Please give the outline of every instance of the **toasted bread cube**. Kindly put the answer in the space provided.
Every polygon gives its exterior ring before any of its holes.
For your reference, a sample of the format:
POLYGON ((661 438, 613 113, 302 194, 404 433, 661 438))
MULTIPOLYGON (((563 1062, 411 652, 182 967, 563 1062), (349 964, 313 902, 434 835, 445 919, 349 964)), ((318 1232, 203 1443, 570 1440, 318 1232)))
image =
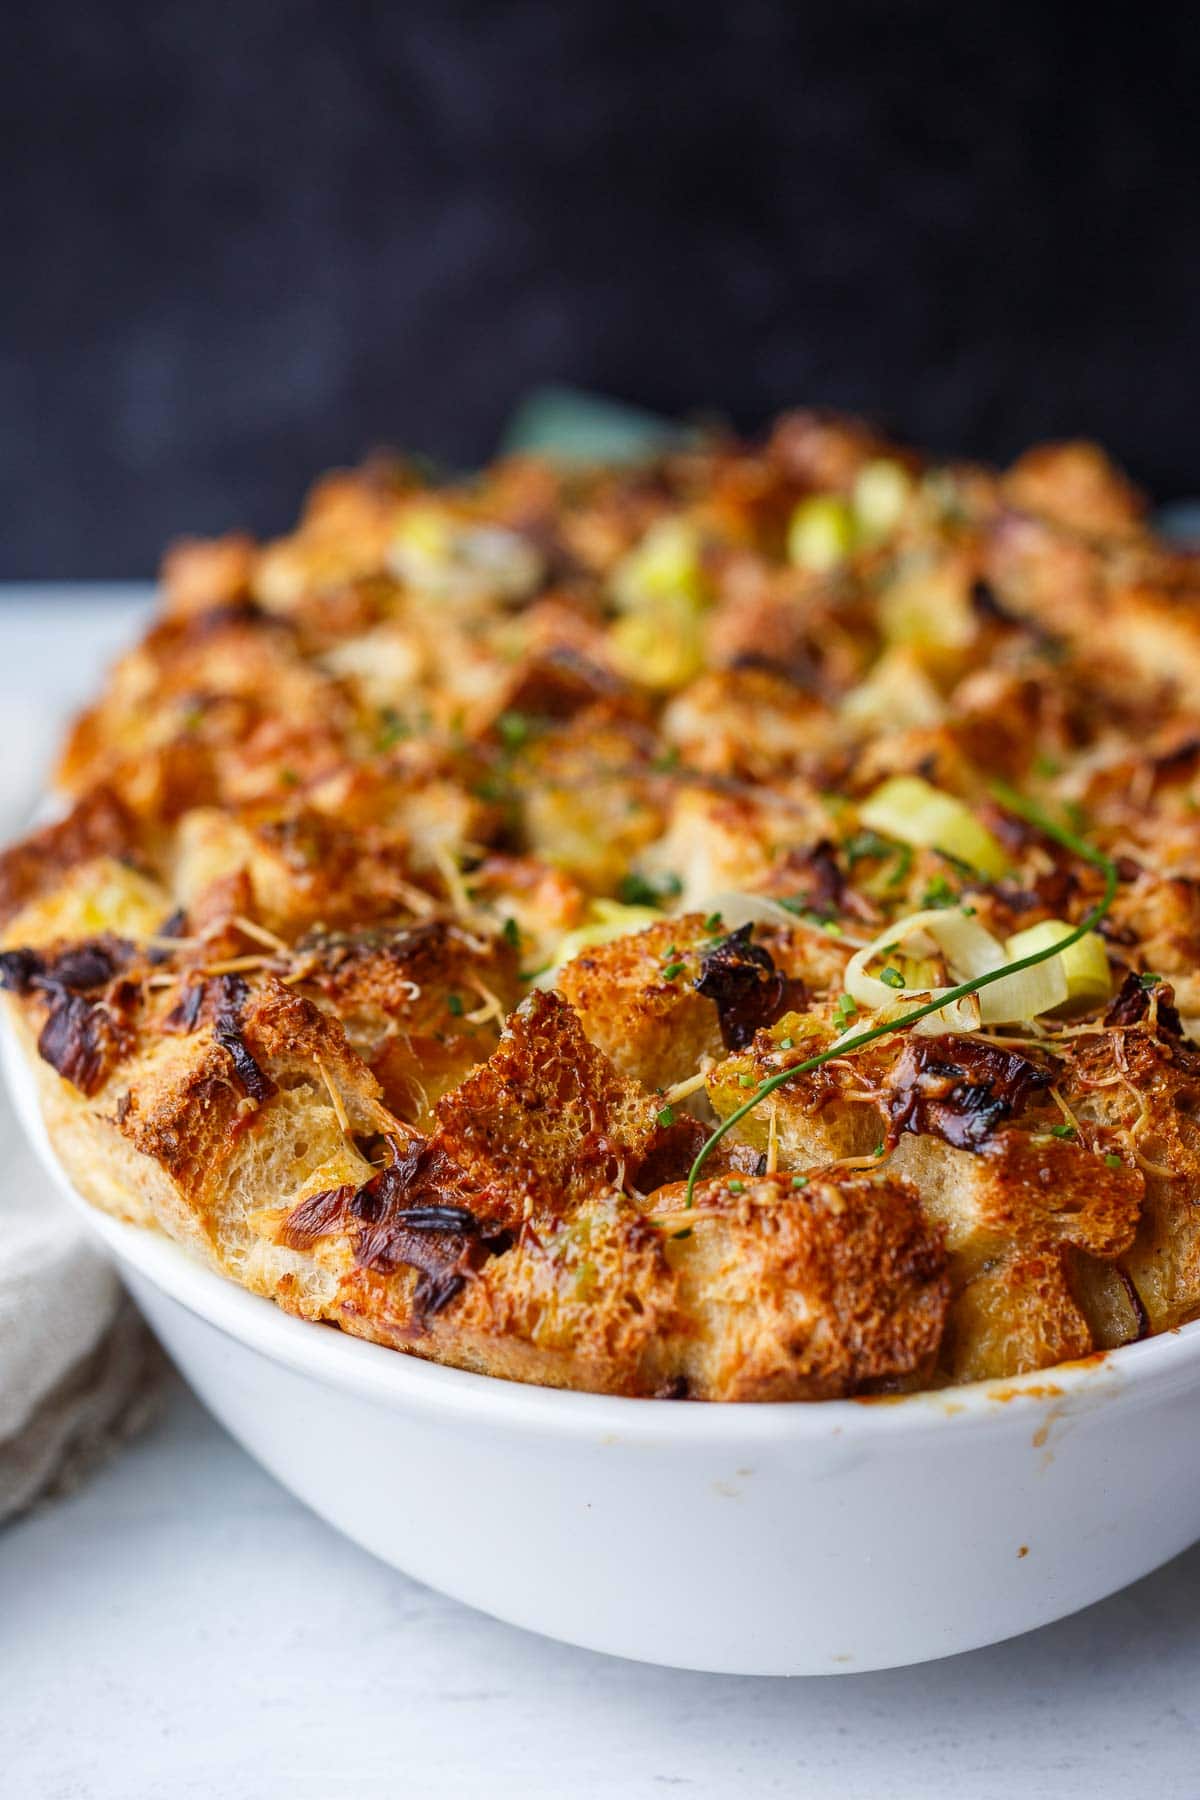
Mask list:
MULTIPOLYGON (((763 1152, 769 1147, 772 1109, 779 1165, 792 1170, 835 1159, 864 1160, 879 1152, 882 1166, 913 1182, 931 1219, 944 1226, 956 1291, 945 1369, 956 1381, 1013 1374, 1094 1348, 1089 1322, 1073 1295, 1067 1268, 1073 1251, 1113 1261, 1132 1245, 1143 1196, 1142 1176, 1132 1167, 1113 1168, 1089 1149, 1040 1131, 1003 1126, 1003 1113, 972 1148, 959 1147, 930 1130, 893 1136, 895 1095, 887 1084, 906 1054, 899 1041, 885 1039, 848 1059, 794 1077, 747 1115, 736 1134, 763 1152)), ((796 1019, 784 1019, 770 1032, 760 1033, 751 1051, 718 1066, 709 1078, 710 1099, 722 1117, 731 1114, 764 1078, 786 1065, 777 1048, 780 1034, 794 1038, 793 1061, 826 1047, 816 1034, 801 1046, 796 1019)))
POLYGON ((0 924, 7 924, 28 905, 52 894, 67 874, 79 863, 101 859, 116 860, 132 856, 138 847, 139 837, 137 822, 126 806, 109 789, 98 785, 79 801, 67 815, 8 848, 0 857, 0 924))
POLYGON ((606 1054, 621 1072, 651 1088, 664 1088, 696 1074, 703 1057, 719 1057, 723 1050, 718 1012, 714 1003, 694 990, 701 963, 701 947, 713 942, 713 932, 699 915, 664 920, 635 934, 589 948, 559 971, 556 988, 575 1009, 587 1037, 606 1054))
MULTIPOLYGON (((881 1141, 885 1131, 874 1105, 854 1103, 844 1097, 845 1090, 857 1091, 860 1086, 849 1064, 836 1063, 806 1074, 794 1076, 751 1112, 734 1129, 737 1138, 764 1153, 774 1134, 782 1167, 797 1171, 842 1158, 868 1155, 881 1141)), ((709 1100, 719 1118, 727 1118, 744 1104, 763 1081, 826 1050, 838 1034, 819 1013, 786 1013, 772 1027, 757 1034, 749 1049, 727 1057, 710 1070, 706 1083, 709 1100)))
POLYGON ((1161 1021, 1171 1004, 1171 992, 1163 985, 1144 997, 1147 1016, 1082 1040, 1062 1085, 1063 1096, 1080 1118, 1096 1121, 1125 1145, 1124 1160, 1135 1160, 1146 1194, 1135 1241, 1121 1258, 1121 1267, 1131 1282, 1149 1329, 1157 1333, 1195 1317, 1200 1309, 1200 1210, 1190 1198, 1200 1180, 1200 1053, 1161 1021))
POLYGON ((513 946, 503 939, 485 939, 445 920, 433 920, 403 929, 320 934, 299 947, 300 964, 308 970, 300 987, 340 1018, 350 1043, 379 1079, 386 1103, 398 1116, 424 1130, 432 1127, 434 1104, 497 1047, 504 1019, 522 994, 513 946))
POLYGON ((411 1347, 508 1378, 605 1392, 644 1395, 677 1391, 674 1343, 678 1325, 675 1284, 658 1232, 621 1196, 603 1195, 581 1207, 572 1218, 521 1236, 514 1247, 486 1262, 457 1298, 428 1323, 427 1335, 411 1347))
POLYGON ((1023 453, 1003 479, 1004 498, 1016 508, 1047 518, 1086 537, 1123 537, 1138 530, 1146 511, 1144 499, 1098 445, 1085 441, 1040 444, 1023 453))
POLYGON ((526 846, 536 858, 575 877, 589 891, 611 892, 640 850, 658 836, 663 824, 658 783, 648 766, 645 731, 627 719, 612 716, 606 707, 594 707, 527 746, 512 777, 526 846))
POLYGON ((817 1400, 922 1378, 931 1373, 944 1328, 950 1288, 940 1229, 925 1218, 915 1188, 891 1174, 864 1177, 817 1169, 800 1189, 785 1175, 742 1182, 723 1177, 698 1184, 693 1209, 682 1208, 678 1191, 665 1217, 685 1234, 670 1233, 665 1251, 675 1272, 685 1335, 678 1348, 680 1370, 695 1396, 728 1400, 817 1400))
POLYGON ((780 673, 751 667, 709 671, 681 691, 668 705, 661 724, 665 738, 679 750, 687 768, 720 776, 747 772, 760 780, 795 766, 802 757, 821 751, 833 740, 834 723, 828 707, 780 673))
POLYGON ((497 1051, 436 1105, 440 1128, 435 1140, 479 1188, 501 1194, 536 1218, 563 1217, 584 1199, 611 1188, 627 1186, 646 1192, 686 1172, 705 1134, 696 1121, 683 1117, 662 1123, 663 1100, 621 1075, 605 1055, 589 1043, 573 1009, 557 995, 535 991, 510 1018, 497 1051))
POLYGON ((889 1163, 916 1185, 928 1215, 944 1227, 955 1293, 943 1362, 944 1370, 955 1382, 1012 1375, 1090 1353, 1096 1346, 1089 1322, 1069 1279, 1073 1251, 1114 1262, 1132 1245, 1142 1201, 1143 1180, 1134 1168, 1113 1168, 1079 1144, 1028 1131, 1006 1129, 980 1153, 958 1149, 930 1135, 903 1137, 889 1163))
POLYGON ((108 854, 75 864, 64 873, 59 884, 17 912, 5 926, 2 941, 5 945, 37 947, 86 939, 105 933, 140 943, 160 930, 173 911, 173 900, 168 890, 152 877, 108 854))
POLYGON ((250 878, 253 916, 261 924, 290 938, 319 922, 334 926, 405 913, 411 889, 407 839, 402 835, 356 833, 323 814, 308 809, 267 819, 236 815, 209 808, 195 808, 181 822, 172 877, 176 895, 189 910, 213 884, 244 868, 250 878))
POLYGON ((184 538, 173 543, 164 555, 161 572, 164 610, 168 616, 186 617, 240 604, 248 597, 256 551, 254 540, 244 533, 230 533, 215 539, 184 538))
MULTIPOLYGON (((143 1224, 157 1223, 204 1258, 259 1292, 275 1293, 279 1278, 290 1275, 293 1308, 317 1315, 337 1285, 330 1270, 275 1243, 276 1223, 322 1185, 360 1184, 374 1172, 355 1140, 403 1130, 380 1103, 374 1078, 349 1048, 338 1022, 269 977, 241 1001, 226 1037, 206 991, 204 1013, 189 1030, 160 995, 130 1030, 121 1056, 111 1064, 100 1087, 86 1095, 41 1062, 43 1102, 58 1154, 79 1190, 104 1209, 143 1224)), ((47 1002, 37 992, 18 1002, 27 1027, 36 1030, 47 1002)))
POLYGON ((664 834, 638 858, 638 866, 649 875, 669 875, 680 882, 682 909, 705 911, 718 893, 734 890, 757 891, 767 883, 773 870, 786 861, 788 851, 809 849, 831 835, 831 820, 818 794, 800 786, 783 798, 764 790, 753 795, 687 785, 675 794, 664 834))

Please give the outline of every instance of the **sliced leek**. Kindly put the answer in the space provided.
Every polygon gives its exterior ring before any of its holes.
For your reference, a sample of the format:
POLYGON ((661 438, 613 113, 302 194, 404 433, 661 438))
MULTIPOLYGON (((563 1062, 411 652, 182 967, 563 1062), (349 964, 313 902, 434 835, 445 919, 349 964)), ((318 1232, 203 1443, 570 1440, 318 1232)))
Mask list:
POLYGON ((905 643, 927 652, 958 652, 973 641, 976 628, 970 597, 970 587, 962 563, 950 558, 937 563, 921 559, 907 561, 879 595, 879 620, 883 635, 889 644, 905 643))
POLYGON ((722 931, 731 931, 749 923, 771 925, 789 929, 795 928, 799 922, 796 916, 776 900, 764 895, 728 890, 711 895, 693 909, 716 921, 722 931))
POLYGON ((899 522, 913 489, 912 480, 903 465, 891 459, 877 459, 864 466, 855 479, 853 494, 854 517, 860 534, 866 541, 874 541, 887 536, 899 522))
POLYGON ((807 909, 798 910, 766 895, 735 890, 722 890, 688 906, 687 910, 701 913, 718 921, 722 930, 729 931, 750 923, 782 928, 791 932, 804 931, 827 937, 835 937, 840 946, 861 946, 863 941, 836 919, 828 919, 807 909))
POLYGON ((899 644, 885 651, 860 683, 848 691, 840 705, 840 717, 853 729, 863 731, 874 729, 892 731, 938 724, 944 718, 946 707, 914 649, 899 644))
POLYGON ((994 836, 974 815, 967 803, 938 789, 916 775, 898 775, 885 780, 858 808, 861 824, 884 835, 917 847, 936 849, 964 863, 992 879, 999 879, 1007 869, 1007 856, 994 836))
POLYGON ((568 931, 559 942, 552 963, 535 978, 534 985, 541 988, 552 988, 562 968, 588 950, 624 937, 633 935, 663 921, 663 914, 657 909, 644 906, 625 905, 609 899, 599 898, 590 902, 584 923, 568 931))
MULTIPOLYGON (((983 1022, 979 996, 972 993, 939 1005, 940 999, 951 990, 905 990, 890 993, 889 1004, 873 1012, 872 1024, 886 1028, 897 1025, 905 1019, 916 1006, 933 1005, 938 1009, 928 1013, 911 1026, 914 1035, 934 1037, 971 1032, 980 1029, 983 1022)), ((831 1047, 839 1051, 856 1042, 862 1033, 862 1025, 852 1025, 836 1039, 831 1047)))
MULTIPOLYGON (((1065 1002, 1086 1009, 1106 1001, 1112 994, 1112 983, 1106 948, 1103 939, 1094 931, 1076 939, 1044 967, 1061 966, 1066 982, 1065 1002)), ((1005 947, 1007 957, 1015 960, 1046 947, 1056 945, 1072 935, 1074 929, 1067 921, 1053 919, 1042 921, 1008 938, 1005 947)))
POLYGON ((607 652, 618 672, 639 685, 664 693, 681 689, 701 673, 705 663, 703 627, 698 613, 689 601, 676 598, 661 601, 650 611, 629 613, 615 621, 607 635, 607 652))
MULTIPOLYGON (((1012 960, 1005 946, 975 919, 956 908, 923 910, 893 924, 851 958, 845 973, 845 989, 861 1007, 894 1016, 898 1005, 908 1007, 945 1000, 962 983, 1004 969, 1012 960), (931 952, 941 957, 951 982, 933 987, 926 980, 907 982, 901 990, 871 970, 879 961, 894 970, 917 958, 926 962, 931 952)), ((1026 970, 1013 972, 993 981, 981 994, 968 996, 970 1006, 952 1002, 913 1025, 916 1032, 928 1035, 974 1029, 980 1024, 1027 1021, 1066 1002, 1068 987, 1061 957, 1052 957, 1026 970)))
POLYGON ((819 573, 828 572, 844 561, 855 547, 855 520, 849 504, 836 495, 813 495, 800 502, 794 510, 788 527, 787 548, 789 560, 795 565, 819 573))
POLYGON ((695 527, 684 519, 665 519, 652 526, 637 545, 627 553, 614 570, 610 582, 611 595, 618 608, 626 612, 653 611, 663 602, 684 601, 697 610, 707 602, 708 592, 700 556, 700 539, 695 527))
POLYGON ((1015 970, 1004 976, 980 995, 984 1024, 1030 1022, 1065 1005, 1068 995, 1067 980, 1061 956, 1053 956, 1028 968, 1015 970))
POLYGON ((388 564, 413 590, 432 599, 474 599, 493 595, 512 600, 524 598, 538 586, 544 571, 544 558, 530 541, 505 527, 460 519, 432 506, 420 505, 407 509, 398 524, 388 551, 388 564))

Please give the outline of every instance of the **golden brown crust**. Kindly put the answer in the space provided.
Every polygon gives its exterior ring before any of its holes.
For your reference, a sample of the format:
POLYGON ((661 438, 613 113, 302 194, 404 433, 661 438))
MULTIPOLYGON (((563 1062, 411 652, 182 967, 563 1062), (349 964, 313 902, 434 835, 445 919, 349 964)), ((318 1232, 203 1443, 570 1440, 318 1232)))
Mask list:
POLYGON ((722 1048, 718 1011, 713 1001, 695 990, 702 946, 714 937, 699 914, 653 924, 634 935, 586 949, 565 967, 557 988, 578 1014, 584 1032, 621 1070, 648 1086, 669 1086, 692 1075, 704 1057, 717 1058, 722 1048))
POLYGON ((841 1175, 816 1169, 798 1190, 791 1176, 706 1182, 697 1187, 694 1209, 674 1216, 692 1235, 671 1238, 667 1249, 695 1335, 684 1367, 691 1387, 732 1400, 818 1399, 918 1382, 931 1374, 946 1322, 950 1286, 941 1232, 925 1218, 916 1189, 896 1178, 841 1175))
POLYGON ((1092 445, 1043 445, 1006 472, 928 463, 855 420, 795 411, 760 446, 716 438, 637 469, 560 468, 522 457, 442 489, 386 459, 318 483, 294 534, 264 547, 241 535, 177 546, 164 564, 164 612, 71 731, 59 770, 72 810, 0 857, 0 976, 39 1074, 51 1134, 75 1181, 98 1206, 174 1234, 217 1267, 296 1313, 419 1354, 505 1377, 628 1394, 802 1400, 1020 1373, 1200 1315, 1200 754, 1200 566, 1152 535, 1139 496, 1092 445), (1112 992, 1057 1015, 932 1039, 902 1032, 787 1080, 722 1139, 686 1206, 686 1176, 711 1126, 846 1032, 846 971, 854 950, 915 910, 957 907, 1001 941, 1047 920, 1077 924, 1101 897, 1101 874, 1005 807, 994 784, 1015 786, 1114 859, 1119 886, 1102 930, 1112 992), (990 834, 1005 872, 970 867, 947 844, 883 836, 860 816, 879 783, 901 774, 936 786, 990 834))
POLYGON ((640 1084, 621 1078, 608 1059, 588 1041, 572 1008, 555 994, 535 993, 512 1015, 497 1051, 438 1104, 439 1140, 480 1191, 499 1185, 518 1202, 527 1217, 557 1216, 587 1194, 610 1188, 649 1192, 685 1172, 705 1135, 691 1118, 661 1122, 662 1106, 640 1084))
POLYGON ((380 1082, 385 1101, 397 1117, 428 1129, 436 1102, 495 1048, 505 1018, 522 994, 514 945, 502 939, 477 935, 447 920, 432 919, 397 930, 366 927, 355 932, 319 932, 301 941, 296 985, 340 1018, 349 1039, 380 1082))
POLYGON ((7 923, 24 908, 52 892, 76 866, 101 856, 128 857, 139 842, 135 821, 116 796, 103 785, 90 790, 63 819, 50 824, 8 849, 0 859, 0 923, 7 923))

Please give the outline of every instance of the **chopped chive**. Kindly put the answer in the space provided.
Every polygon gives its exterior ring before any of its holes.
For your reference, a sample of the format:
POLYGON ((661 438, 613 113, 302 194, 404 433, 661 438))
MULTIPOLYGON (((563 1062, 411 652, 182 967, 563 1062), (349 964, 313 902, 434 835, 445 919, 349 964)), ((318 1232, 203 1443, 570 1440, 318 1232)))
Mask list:
POLYGON ((461 1017, 464 1011, 464 1003, 462 997, 456 993, 450 993, 447 998, 447 1007, 452 1016, 461 1017))
POLYGON ((752 1088, 756 1085, 754 1076, 747 1074, 742 1074, 738 1076, 739 1085, 743 1088, 752 1088))
POLYGON ((472 786, 471 791, 475 797, 490 803, 502 803, 512 798, 511 791, 501 780, 484 777, 472 786))
POLYGON ((953 904, 957 896, 950 884, 944 876, 937 876, 928 883, 922 897, 922 907, 931 909, 945 907, 953 904))
POLYGON ((517 711, 506 711, 501 713, 496 721, 496 728, 502 741, 509 750, 516 750, 523 746, 528 740, 531 734, 531 723, 527 716, 517 711))
POLYGON ((1143 989, 1148 991, 1158 984, 1163 979, 1159 974, 1152 972, 1143 972, 1138 978, 1143 989))
POLYGON ((722 925, 722 914, 719 912, 713 912, 706 917, 703 922, 704 929, 709 932, 714 932, 722 925))
POLYGON ((906 986, 904 976, 895 967, 889 965, 880 971, 880 980, 886 985, 894 989, 902 989, 906 986))
POLYGON ((520 932, 516 920, 511 916, 505 919, 501 934, 504 941, 514 949, 520 948, 520 932))
POLYGON ((658 905, 658 894, 651 884, 643 877, 631 871, 623 877, 618 886, 618 898, 622 904, 653 906, 658 905))
POLYGON ((1066 1141, 1072 1140, 1076 1134, 1075 1126, 1064 1122, 1050 1128, 1050 1136, 1066 1141))
POLYGON ((896 857, 896 866, 886 879, 885 886, 890 889, 900 886, 910 872, 914 858, 914 852, 911 846, 901 845, 898 850, 896 857))
POLYGON ((793 1189, 801 1189, 807 1186, 809 1182, 809 1178, 807 1175, 799 1174, 792 1177, 791 1185, 793 1189))
POLYGON ((794 1040, 792 1036, 787 1036, 779 1040, 779 1049, 789 1050, 794 1047, 794 1040))
POLYGON ((618 885, 617 897, 623 904, 661 907, 664 900, 677 897, 682 891, 682 882, 679 876, 669 872, 654 878, 647 877, 635 871, 630 871, 623 877, 618 885))
POLYGON ((676 1115, 673 1109, 670 1105, 666 1105, 657 1113, 657 1121, 658 1125, 664 1128, 672 1126, 675 1122, 676 1115))
POLYGON ((727 1184, 729 1193, 739 1194, 744 1191, 744 1183, 739 1180, 730 1180, 727 1184))
POLYGON ((662 977, 666 982, 674 981, 684 970, 685 966, 683 962, 677 961, 667 964, 662 971, 662 977))
POLYGON ((376 741, 377 751, 384 752, 394 747, 409 731, 408 722, 391 706, 380 709, 380 725, 376 741))
POLYGON ((1123 1159, 1118 1155, 1112 1152, 1105 1154, 1104 1159, 1106 1166, 1112 1169, 1118 1169, 1123 1167, 1123 1159))
POLYGON ((853 869, 857 862, 866 858, 885 860, 896 854, 900 845, 871 830, 861 830, 853 834, 843 842, 842 848, 849 867, 853 869))

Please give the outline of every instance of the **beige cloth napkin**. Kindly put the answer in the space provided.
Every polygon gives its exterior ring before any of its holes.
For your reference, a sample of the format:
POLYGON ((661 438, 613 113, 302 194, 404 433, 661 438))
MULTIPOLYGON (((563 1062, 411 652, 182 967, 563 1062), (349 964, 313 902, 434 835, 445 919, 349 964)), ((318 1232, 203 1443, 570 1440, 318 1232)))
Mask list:
MULTIPOLYGON (((152 1414, 164 1361, 124 1293, 111 1267, 89 1240, 84 1226, 55 1193, 27 1145, 0 1083, 0 1524, 45 1497, 66 1490, 152 1414)), ((44 635, 48 653, 33 668, 18 654, 8 656, 0 673, 0 841, 23 830, 58 728, 58 710, 52 699, 64 657, 49 648, 57 641, 44 627, 50 621, 25 609, 0 614, 0 653, 19 645, 19 633, 44 635)))
POLYGON ((66 1490, 152 1414, 162 1358, 123 1292, 113 1270, 89 1242, 85 1228, 55 1194, 25 1143, 6 1099, 0 1109, 0 1524, 48 1494, 66 1490))

